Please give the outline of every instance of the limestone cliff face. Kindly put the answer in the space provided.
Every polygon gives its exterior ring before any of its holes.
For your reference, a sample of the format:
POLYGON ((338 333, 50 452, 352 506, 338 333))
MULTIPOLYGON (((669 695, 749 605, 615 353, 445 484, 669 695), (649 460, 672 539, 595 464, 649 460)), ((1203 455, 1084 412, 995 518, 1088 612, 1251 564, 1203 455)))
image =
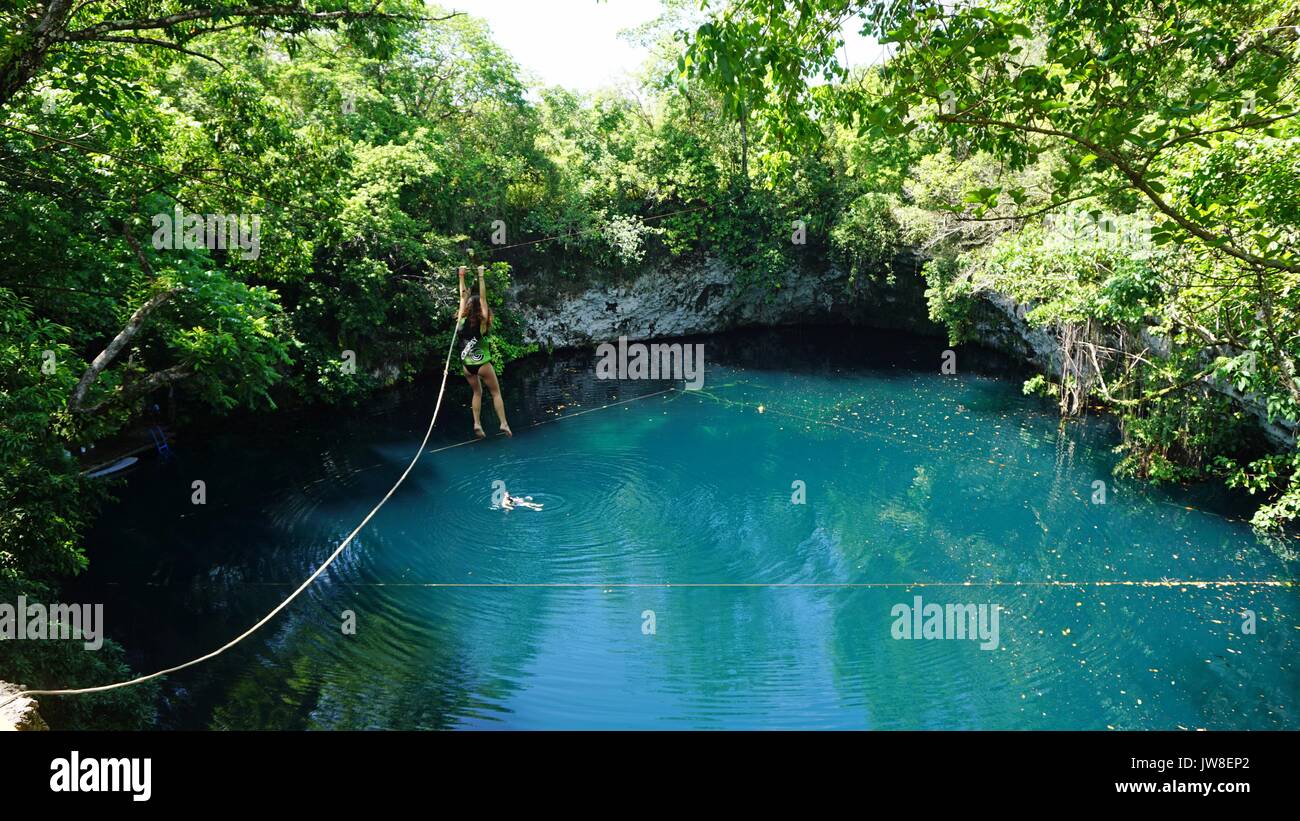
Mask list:
MULTIPOLYGON (((1031 326, 1025 316, 1033 308, 998 292, 984 292, 982 309, 976 319, 977 336, 980 343, 1025 360, 1052 377, 1060 377, 1062 354, 1057 328, 1031 326)), ((1284 449, 1294 448, 1297 441, 1297 427, 1286 420, 1269 420, 1266 406, 1255 396, 1242 394, 1231 385, 1220 380, 1206 379, 1207 386, 1227 397, 1256 418, 1263 433, 1274 446, 1284 449)), ((1141 343, 1156 357, 1166 357, 1170 351, 1167 339, 1144 329, 1140 334, 1141 343)), ((1118 340, 1108 339, 1107 344, 1118 346, 1118 340)))
MULTIPOLYGON (((621 283, 565 292, 556 283, 521 280, 510 295, 511 306, 524 320, 526 340, 551 349, 595 345, 625 336, 634 341, 722 332, 745 327, 832 323, 896 329, 943 337, 947 331, 928 319, 924 281, 919 272, 923 259, 905 252, 893 260, 892 273, 851 277, 834 266, 794 268, 781 277, 781 287, 746 283, 739 273, 718 259, 705 257, 690 261, 676 260, 648 269, 621 283)), ((1053 377, 1060 377, 1061 351, 1058 328, 1032 326, 1025 318, 1031 307, 1000 293, 986 291, 976 318, 977 342, 1028 362, 1053 377)), ((1211 387, 1228 396, 1258 418, 1263 431, 1278 447, 1294 447, 1297 428, 1284 422, 1270 422, 1261 403, 1225 384, 1210 383, 1211 387)), ((1166 352, 1166 340, 1143 332, 1143 342, 1156 356, 1166 352)))
MULTIPOLYGON (((35 700, 25 697, 21 697, 11 703, 0 708, 0 731, 18 731, 45 730, 49 729, 37 711, 37 704, 35 700)), ((4 682, 0 682, 0 704, 6 701, 20 688, 4 682)))
POLYGON ((851 278, 843 271, 833 267, 791 270, 783 276, 780 287, 745 283, 735 270, 716 259, 707 258, 651 268, 626 282, 562 295, 548 294, 546 284, 524 282, 511 294, 514 309, 524 318, 526 340, 548 348, 576 347, 616 340, 619 336, 643 340, 720 332, 745 327, 792 325, 824 322, 896 328, 937 335, 943 331, 928 320, 924 300, 924 286, 913 257, 901 256, 894 262, 892 283, 881 276, 851 278))

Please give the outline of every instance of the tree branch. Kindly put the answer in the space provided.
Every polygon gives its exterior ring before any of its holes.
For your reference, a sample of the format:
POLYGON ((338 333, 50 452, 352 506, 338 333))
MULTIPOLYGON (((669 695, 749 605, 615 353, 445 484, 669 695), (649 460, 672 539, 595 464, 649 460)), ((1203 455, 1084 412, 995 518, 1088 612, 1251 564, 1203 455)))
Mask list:
POLYGON ((1300 273, 1300 265, 1260 257, 1236 246, 1228 239, 1221 237, 1193 222, 1168 204, 1160 194, 1153 190, 1144 177, 1118 152, 1074 134, 1056 129, 978 117, 964 117, 964 113, 939 115, 939 120, 950 124, 994 127, 1061 138, 1086 148, 1099 157, 1107 160, 1160 211, 1188 232, 1227 254, 1250 264, 1265 268, 1300 273))
POLYGON ((175 51, 210 61, 225 69, 225 64, 215 57, 185 48, 174 43, 156 39, 131 36, 106 36, 95 37, 92 42, 109 42, 124 43, 154 46, 175 51))
POLYGON ((1007 216, 989 217, 954 217, 958 222, 988 222, 1011 221, 1024 221, 1049 212, 1070 203, 1096 197, 1110 192, 1113 189, 1103 189, 1103 190, 1067 198, 1053 202, 1043 207, 1027 212, 1019 213, 1007 216))
POLYGON ((79 381, 68 402, 69 411, 84 412, 92 410, 82 407, 89 389, 101 374, 138 333, 148 315, 164 304, 184 288, 177 287, 155 294, 134 312, 124 327, 101 353, 97 355, 79 381))
MULTIPOLYGON (((101 406, 102 402, 90 408, 82 407, 89 389, 102 373, 138 333, 147 317, 154 311, 184 289, 178 286, 155 294, 136 310, 129 319, 125 326, 93 361, 79 381, 68 401, 68 409, 74 412, 87 412, 101 406)), ((152 278, 153 271, 139 244, 130 232, 129 226, 124 226, 123 233, 144 272, 152 278)))
POLYGON ((251 24, 259 20, 278 17, 317 22, 331 22, 364 19, 377 19, 440 22, 464 13, 454 12, 440 17, 428 18, 422 16, 389 14, 372 11, 341 10, 322 12, 312 12, 296 6, 286 5, 267 5, 236 9, 211 8, 205 9, 193 9, 161 17, 154 18, 106 21, 81 29, 62 33, 57 39, 64 41, 96 40, 106 33, 122 31, 140 31, 168 29, 182 23, 219 17, 223 19, 237 19, 251 24))
POLYGON ((1169 139, 1157 146, 1153 153, 1157 154, 1166 148, 1209 135, 1227 132, 1236 132, 1246 128, 1260 127, 1297 116, 1300 111, 1233 124, 1218 128, 1194 132, 1169 139))
POLYGON ((79 413, 87 414, 99 411, 110 403, 132 397, 145 395, 160 387, 186 378, 192 375, 187 366, 183 364, 178 364, 152 374, 148 377, 126 388, 120 389, 109 398, 88 406, 78 409, 79 413))

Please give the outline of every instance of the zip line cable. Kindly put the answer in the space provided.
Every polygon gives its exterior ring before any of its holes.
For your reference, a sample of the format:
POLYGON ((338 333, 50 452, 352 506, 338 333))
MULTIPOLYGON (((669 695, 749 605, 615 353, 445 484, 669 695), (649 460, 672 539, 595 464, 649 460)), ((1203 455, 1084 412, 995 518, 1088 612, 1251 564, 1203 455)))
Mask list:
MULTIPOLYGON (((83 688, 51 689, 20 689, 0 704, 0 709, 23 697, 75 695, 104 692, 136 685, 200 664, 224 653, 252 635, 282 611, 321 575, 344 551, 404 482, 427 447, 444 397, 450 362, 456 339, 453 332, 444 365, 444 372, 433 414, 420 445, 411 461, 390 489, 322 564, 284 600, 251 627, 222 646, 204 655, 165 669, 117 683, 83 688)), ((240 191, 229 186, 186 173, 173 171, 156 165, 66 139, 0 122, 0 127, 30 136, 45 139, 90 153, 109 157, 120 162, 129 163, 174 177, 214 187, 241 196, 254 196, 285 208, 307 211, 325 217, 322 213, 308 207, 293 206, 265 196, 240 191)), ((492 248, 490 253, 581 235, 601 230, 597 228, 492 248)), ((535 423, 531 427, 665 393, 674 389, 669 388, 662 391, 535 423)), ((644 222, 712 208, 712 203, 639 219, 644 222)), ((475 439, 428 451, 432 453, 479 441, 475 439)))
MULTIPOLYGON (((1015 587, 1038 588, 1089 588, 1112 587, 1217 589, 1242 587, 1293 588, 1300 584, 1296 580, 1250 579, 1239 580, 1163 579, 1112 580, 944 581, 834 582, 543 582, 341 582, 348 587, 440 588, 611 589, 879 589, 944 588, 994 588, 1015 587)), ((247 582, 248 586, 283 587, 288 583, 264 582, 247 582)))
POLYGON ((0 705, 0 709, 23 696, 51 696, 84 694, 108 691, 135 685, 200 664, 226 652, 260 629, 286 607, 321 575, 348 547, 360 532, 387 502, 404 482, 424 452, 432 433, 444 396, 451 358, 457 335, 453 333, 448 348, 442 381, 431 419, 420 445, 411 461, 390 489, 319 567, 285 599, 265 616, 241 634, 220 647, 204 655, 159 671, 117 683, 84 688, 20 690, 0 705))
MULTIPOLYGON (((669 393, 675 391, 675 387, 670 387, 655 392, 612 402, 599 406, 534 422, 521 430, 528 430, 555 422, 577 417, 590 413, 669 393)), ((480 442, 486 440, 476 437, 471 439, 428 450, 430 454, 480 442)))
MULTIPOLYGON (((194 666, 224 653, 250 636, 270 621, 318 578, 344 551, 391 497, 405 480, 422 455, 435 453, 485 440, 476 438, 426 451, 444 395, 451 357, 457 337, 453 334, 444 367, 444 374, 432 418, 414 457, 390 489, 324 562, 282 602, 251 627, 224 645, 204 655, 174 666, 149 674, 113 684, 84 688, 19 690, 0 705, 1 709, 21 697, 75 695, 109 691, 135 685, 194 666)), ((655 392, 614 402, 577 412, 535 422, 528 429, 672 392, 676 388, 670 387, 655 392)))

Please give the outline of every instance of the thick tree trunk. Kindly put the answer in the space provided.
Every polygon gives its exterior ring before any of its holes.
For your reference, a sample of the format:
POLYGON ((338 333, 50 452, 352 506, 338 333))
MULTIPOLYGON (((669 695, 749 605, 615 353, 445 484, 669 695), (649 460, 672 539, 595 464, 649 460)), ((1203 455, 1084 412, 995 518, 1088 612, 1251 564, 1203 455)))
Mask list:
POLYGON ((1255 267, 1256 282, 1261 302, 1261 311, 1265 324, 1265 329, 1274 349, 1284 385, 1296 404, 1300 404, 1300 383, 1297 379, 1297 366, 1286 350, 1278 334, 1274 316, 1270 285, 1262 270, 1255 267))
POLYGON ((165 303, 182 289, 178 287, 157 294, 148 300, 133 313, 126 325, 100 354, 93 361, 78 383, 69 400, 68 406, 71 411, 82 412, 93 410, 82 407, 87 393, 98 377, 130 342, 139 331, 148 315, 165 303))
POLYGON ((46 4, 44 14, 32 29, 12 38, 8 49, 0 57, 0 108, 5 107, 9 102, 40 70, 48 52, 65 29, 73 0, 51 0, 46 4))

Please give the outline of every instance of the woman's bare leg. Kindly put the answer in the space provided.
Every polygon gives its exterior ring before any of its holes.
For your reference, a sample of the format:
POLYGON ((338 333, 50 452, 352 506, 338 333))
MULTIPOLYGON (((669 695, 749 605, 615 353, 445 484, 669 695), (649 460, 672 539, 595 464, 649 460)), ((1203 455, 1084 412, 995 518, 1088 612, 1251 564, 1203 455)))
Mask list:
POLYGON ((499 420, 501 431, 508 436, 513 436, 507 421, 502 397, 497 377, 491 363, 486 363, 480 369, 480 375, 483 383, 486 384, 492 396, 493 405, 499 420))
POLYGON ((482 389, 479 375, 470 373, 468 370, 463 368, 463 372, 473 392, 471 406, 474 424, 474 431, 477 438, 483 438, 485 435, 481 423, 481 413, 482 389))

